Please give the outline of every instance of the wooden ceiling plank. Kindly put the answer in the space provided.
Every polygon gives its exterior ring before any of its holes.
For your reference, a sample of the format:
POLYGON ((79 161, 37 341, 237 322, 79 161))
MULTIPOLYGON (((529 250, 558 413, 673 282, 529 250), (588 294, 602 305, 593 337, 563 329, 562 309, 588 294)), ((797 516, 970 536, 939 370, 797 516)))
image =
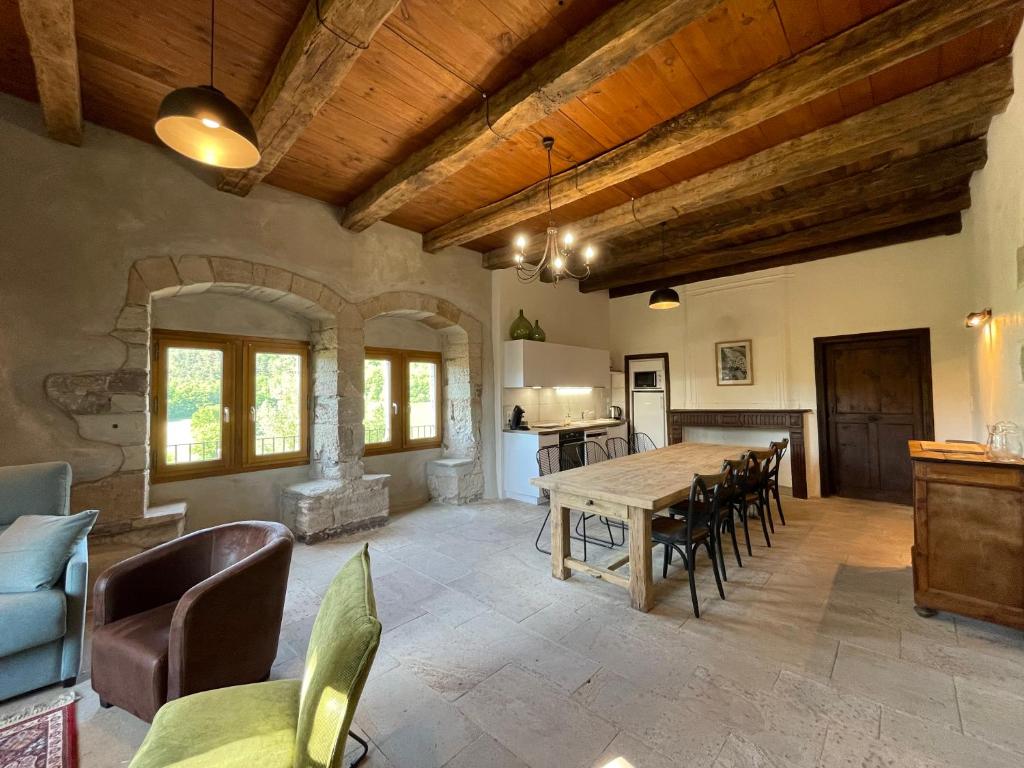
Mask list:
POLYGON ((637 269, 625 270, 613 275, 595 275, 579 285, 582 292, 592 292, 635 284, 642 274, 644 284, 660 281, 662 285, 671 285, 675 278, 683 274, 781 255, 786 253, 824 246, 837 242, 962 211, 970 207, 970 192, 967 186, 958 186, 935 194, 902 202, 877 211, 873 211, 746 244, 704 253, 669 259, 646 267, 640 273, 637 269))
POLYGON ((441 134, 428 146, 412 154, 398 166, 354 200, 346 209, 342 224, 353 231, 361 231, 395 210, 421 192, 463 167, 480 154, 551 113, 604 78, 609 71, 616 71, 717 5, 718 0, 630 0, 610 10, 551 54, 535 64, 496 93, 464 119, 441 134))
MULTIPOLYGON (((717 95, 684 114, 655 126, 640 136, 582 165, 577 172, 556 176, 550 187, 555 208, 698 150, 725 137, 913 57, 980 26, 1020 5, 1022 0, 977 0, 971 3, 950 3, 945 0, 909 0, 902 4, 761 73, 742 84, 717 95)), ((546 183, 539 182, 521 192, 435 228, 424 237, 424 248, 429 251, 461 244, 509 226, 547 209, 546 183)))
MULTIPOLYGON (((758 204, 732 207, 721 216, 700 218, 683 226, 667 226, 665 233, 666 242, 672 242, 671 252, 677 256, 709 250, 730 243, 753 238, 762 230, 787 224, 796 219, 826 217, 834 221, 863 208, 876 208, 910 192, 944 187, 958 181, 984 166, 986 159, 985 140, 974 141, 927 153, 758 204)), ((609 243, 609 250, 623 256, 616 258, 614 269, 656 262, 660 259, 660 226, 609 243)))
MULTIPOLYGON (((937 84, 777 146, 576 222, 572 227, 578 241, 592 241, 636 231, 682 215, 770 189, 882 154, 1003 112, 1013 92, 1012 67, 1009 59, 1001 59, 967 74, 937 84)), ((492 269, 513 266, 513 254, 507 246, 484 255, 484 266, 492 269)))
POLYGON ((261 143, 261 161, 254 167, 246 170, 225 172, 220 181, 219 189, 244 196, 276 166, 323 105, 332 95, 376 32, 398 4, 397 0, 310 0, 283 53, 252 115, 252 120, 261 143))
POLYGON ((666 285, 679 286, 720 278, 808 262, 941 236, 956 235, 963 229, 960 212, 942 216, 821 246, 770 257, 680 274, 667 282, 663 280, 640 283, 609 289, 610 298, 618 298, 651 291, 666 285))
POLYGON ((49 136, 58 141, 77 146, 81 144, 83 131, 81 93, 73 0, 20 0, 19 6, 22 23, 27 34, 44 121, 49 136))

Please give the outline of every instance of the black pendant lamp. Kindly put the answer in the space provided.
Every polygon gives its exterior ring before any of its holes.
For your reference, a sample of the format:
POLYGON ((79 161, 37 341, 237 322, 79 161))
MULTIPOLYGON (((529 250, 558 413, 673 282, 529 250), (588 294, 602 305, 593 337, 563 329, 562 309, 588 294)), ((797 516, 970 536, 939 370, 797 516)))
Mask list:
POLYGON ((211 0, 210 84, 176 89, 162 100, 154 129, 161 141, 180 154, 207 165, 230 169, 246 169, 254 166, 261 160, 258 138, 249 118, 240 108, 213 85, 215 12, 215 0, 211 0))
MULTIPOLYGON (((670 287, 656 289, 651 295, 649 301, 649 308, 658 310, 675 308, 680 305, 680 301, 678 293, 670 287)), ((665 258, 665 232, 666 222, 662 222, 661 227, 661 258, 663 262, 665 258)))

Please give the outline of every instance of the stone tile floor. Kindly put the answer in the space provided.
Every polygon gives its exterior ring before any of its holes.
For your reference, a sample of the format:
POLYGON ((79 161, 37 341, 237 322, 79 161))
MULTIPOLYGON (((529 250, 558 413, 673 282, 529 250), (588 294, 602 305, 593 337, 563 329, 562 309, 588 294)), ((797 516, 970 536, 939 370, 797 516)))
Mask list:
MULTIPOLYGON (((803 501, 786 498, 787 527, 778 526, 771 550, 753 529, 754 555, 738 570, 730 557, 726 602, 717 597, 706 558, 700 558, 698 580, 703 617, 693 618, 685 573, 672 568, 666 581, 656 574, 657 606, 647 615, 630 610, 624 590, 580 574, 563 583, 550 578, 548 559, 532 547, 544 510, 513 502, 485 502, 466 507, 432 505, 395 517, 385 530, 296 549, 275 677, 298 676, 323 588, 362 541, 370 540, 377 603, 386 634, 355 718, 358 729, 373 741, 367 766, 475 768, 659 768, 675 766, 726 768, 1016 766, 1024 764, 1024 633, 947 615, 922 620, 913 612, 910 561, 912 528, 909 508, 836 499, 803 501)), ((119 710, 101 710, 86 680, 78 685, 82 768, 125 765, 146 732, 146 724, 119 710)), ((55 694, 51 689, 0 706, 0 715, 55 694)), ((607 560, 622 553, 598 551, 607 560)))

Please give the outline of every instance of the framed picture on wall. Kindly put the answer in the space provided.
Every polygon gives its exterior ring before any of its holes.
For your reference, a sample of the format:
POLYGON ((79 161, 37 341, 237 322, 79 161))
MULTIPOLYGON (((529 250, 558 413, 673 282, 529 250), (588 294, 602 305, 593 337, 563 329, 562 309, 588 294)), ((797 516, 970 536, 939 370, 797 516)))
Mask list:
POLYGON ((741 340, 737 341, 716 342, 717 385, 722 386, 753 385, 752 358, 752 347, 751 340, 741 340))

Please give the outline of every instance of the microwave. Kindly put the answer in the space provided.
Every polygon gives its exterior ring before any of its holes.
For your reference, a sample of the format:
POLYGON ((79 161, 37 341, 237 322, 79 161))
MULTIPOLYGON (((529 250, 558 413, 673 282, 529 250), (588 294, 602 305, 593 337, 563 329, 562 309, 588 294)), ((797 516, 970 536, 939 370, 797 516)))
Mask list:
POLYGON ((632 389, 635 391, 640 390, 663 390, 663 373, 660 371, 633 371, 632 389))

